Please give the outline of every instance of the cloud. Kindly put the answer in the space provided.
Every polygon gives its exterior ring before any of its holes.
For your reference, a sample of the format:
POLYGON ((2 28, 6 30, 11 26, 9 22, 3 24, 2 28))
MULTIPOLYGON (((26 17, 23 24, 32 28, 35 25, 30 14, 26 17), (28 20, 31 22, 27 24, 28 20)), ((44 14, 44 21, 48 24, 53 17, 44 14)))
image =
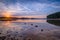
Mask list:
POLYGON ((54 9, 59 9, 60 7, 60 6, 55 5, 51 4, 43 3, 34 3, 30 4, 25 5, 30 9, 34 11, 35 11, 39 12, 40 10, 40 12, 46 9, 48 9, 47 12, 48 10, 49 12, 49 8, 53 8, 51 9, 52 11, 54 7, 54 9))
POLYGON ((24 5, 18 4, 20 3, 14 4, 12 4, 7 6, 3 3, 0 3, 0 10, 3 10, 1 11, 5 10, 13 12, 18 11, 26 11, 26 8, 28 12, 28 8, 23 6, 24 5))
POLYGON ((60 0, 0 0, 0 2, 2 2, 6 4, 15 4, 17 2, 25 4, 26 3, 36 3, 34 2, 41 3, 49 3, 60 2, 60 0))
MULTIPOLYGON (((24 3, 24 4, 17 2, 15 4, 11 4, 7 5, 5 3, 1 2, 0 3, 0 12, 7 11, 11 12, 11 14, 14 13, 12 14, 17 14, 18 12, 18 15, 35 15, 46 14, 52 12, 54 12, 59 11, 60 7, 60 5, 57 5, 59 3, 55 2, 51 3, 52 4, 46 3, 38 3, 40 2, 36 3, 38 2, 28 3, 24 3), (56 9, 57 9, 57 10, 56 11, 56 9), (56 5, 55 5, 55 4, 56 4, 56 5)), ((48 0, 44 0, 46 1, 48 0)), ((42 0, 40 0, 40 1, 41 1, 42 0)), ((10 2, 11 2, 11 1, 10 0, 10 2)))
POLYGON ((4 3, 1 3, 0 1, 0 11, 5 9, 6 8, 4 3))
POLYGON ((34 12, 27 7, 19 3, 7 5, 3 4, 5 3, 0 2, 0 14, 1 14, 5 11, 11 12, 12 15, 18 13, 19 15, 22 14, 22 15, 25 14, 29 14, 29 12, 34 12))

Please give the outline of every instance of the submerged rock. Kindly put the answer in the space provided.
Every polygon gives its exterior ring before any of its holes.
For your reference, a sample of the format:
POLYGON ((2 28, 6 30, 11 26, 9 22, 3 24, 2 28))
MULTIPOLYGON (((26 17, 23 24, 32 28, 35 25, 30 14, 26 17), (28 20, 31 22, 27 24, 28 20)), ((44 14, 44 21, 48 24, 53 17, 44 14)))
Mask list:
POLYGON ((43 31, 43 29, 40 30, 43 31))
POLYGON ((35 25, 35 27, 38 27, 38 25, 35 25))

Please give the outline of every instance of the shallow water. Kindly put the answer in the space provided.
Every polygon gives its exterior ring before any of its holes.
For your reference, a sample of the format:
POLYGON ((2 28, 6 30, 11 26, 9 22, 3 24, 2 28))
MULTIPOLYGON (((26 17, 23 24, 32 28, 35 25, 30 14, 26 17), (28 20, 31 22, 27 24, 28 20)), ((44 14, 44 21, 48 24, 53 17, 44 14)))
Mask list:
POLYGON ((47 20, 45 19, 40 19, 36 20, 23 20, 9 21, 0 21, 0 40, 9 40, 7 39, 12 40, 60 40, 60 26, 59 25, 55 25, 51 23, 47 22, 47 20))

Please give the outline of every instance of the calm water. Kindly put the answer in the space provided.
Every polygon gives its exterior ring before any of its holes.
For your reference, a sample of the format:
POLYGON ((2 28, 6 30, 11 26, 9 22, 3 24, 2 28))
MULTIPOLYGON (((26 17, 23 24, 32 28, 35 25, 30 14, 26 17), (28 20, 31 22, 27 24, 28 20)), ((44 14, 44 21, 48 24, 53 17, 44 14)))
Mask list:
POLYGON ((9 21, 0 21, 0 40, 4 40, 2 39, 7 40, 9 40, 7 39, 12 40, 60 40, 60 20, 54 20, 56 21, 52 20, 41 19, 39 20, 23 20, 9 21))

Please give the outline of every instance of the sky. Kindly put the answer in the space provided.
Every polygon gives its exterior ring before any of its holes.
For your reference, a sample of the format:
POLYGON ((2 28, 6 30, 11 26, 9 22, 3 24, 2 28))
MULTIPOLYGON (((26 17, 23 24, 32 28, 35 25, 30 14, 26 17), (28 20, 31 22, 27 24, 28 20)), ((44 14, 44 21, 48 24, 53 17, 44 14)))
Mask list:
MULTIPOLYGON (((19 15, 17 16, 24 15, 48 15, 56 12, 60 12, 60 0, 0 0, 0 15, 4 13, 3 12, 7 11, 10 12, 11 15, 17 15, 15 16, 19 15)), ((5 12, 5 14, 6 14, 6 13, 5 12)))

